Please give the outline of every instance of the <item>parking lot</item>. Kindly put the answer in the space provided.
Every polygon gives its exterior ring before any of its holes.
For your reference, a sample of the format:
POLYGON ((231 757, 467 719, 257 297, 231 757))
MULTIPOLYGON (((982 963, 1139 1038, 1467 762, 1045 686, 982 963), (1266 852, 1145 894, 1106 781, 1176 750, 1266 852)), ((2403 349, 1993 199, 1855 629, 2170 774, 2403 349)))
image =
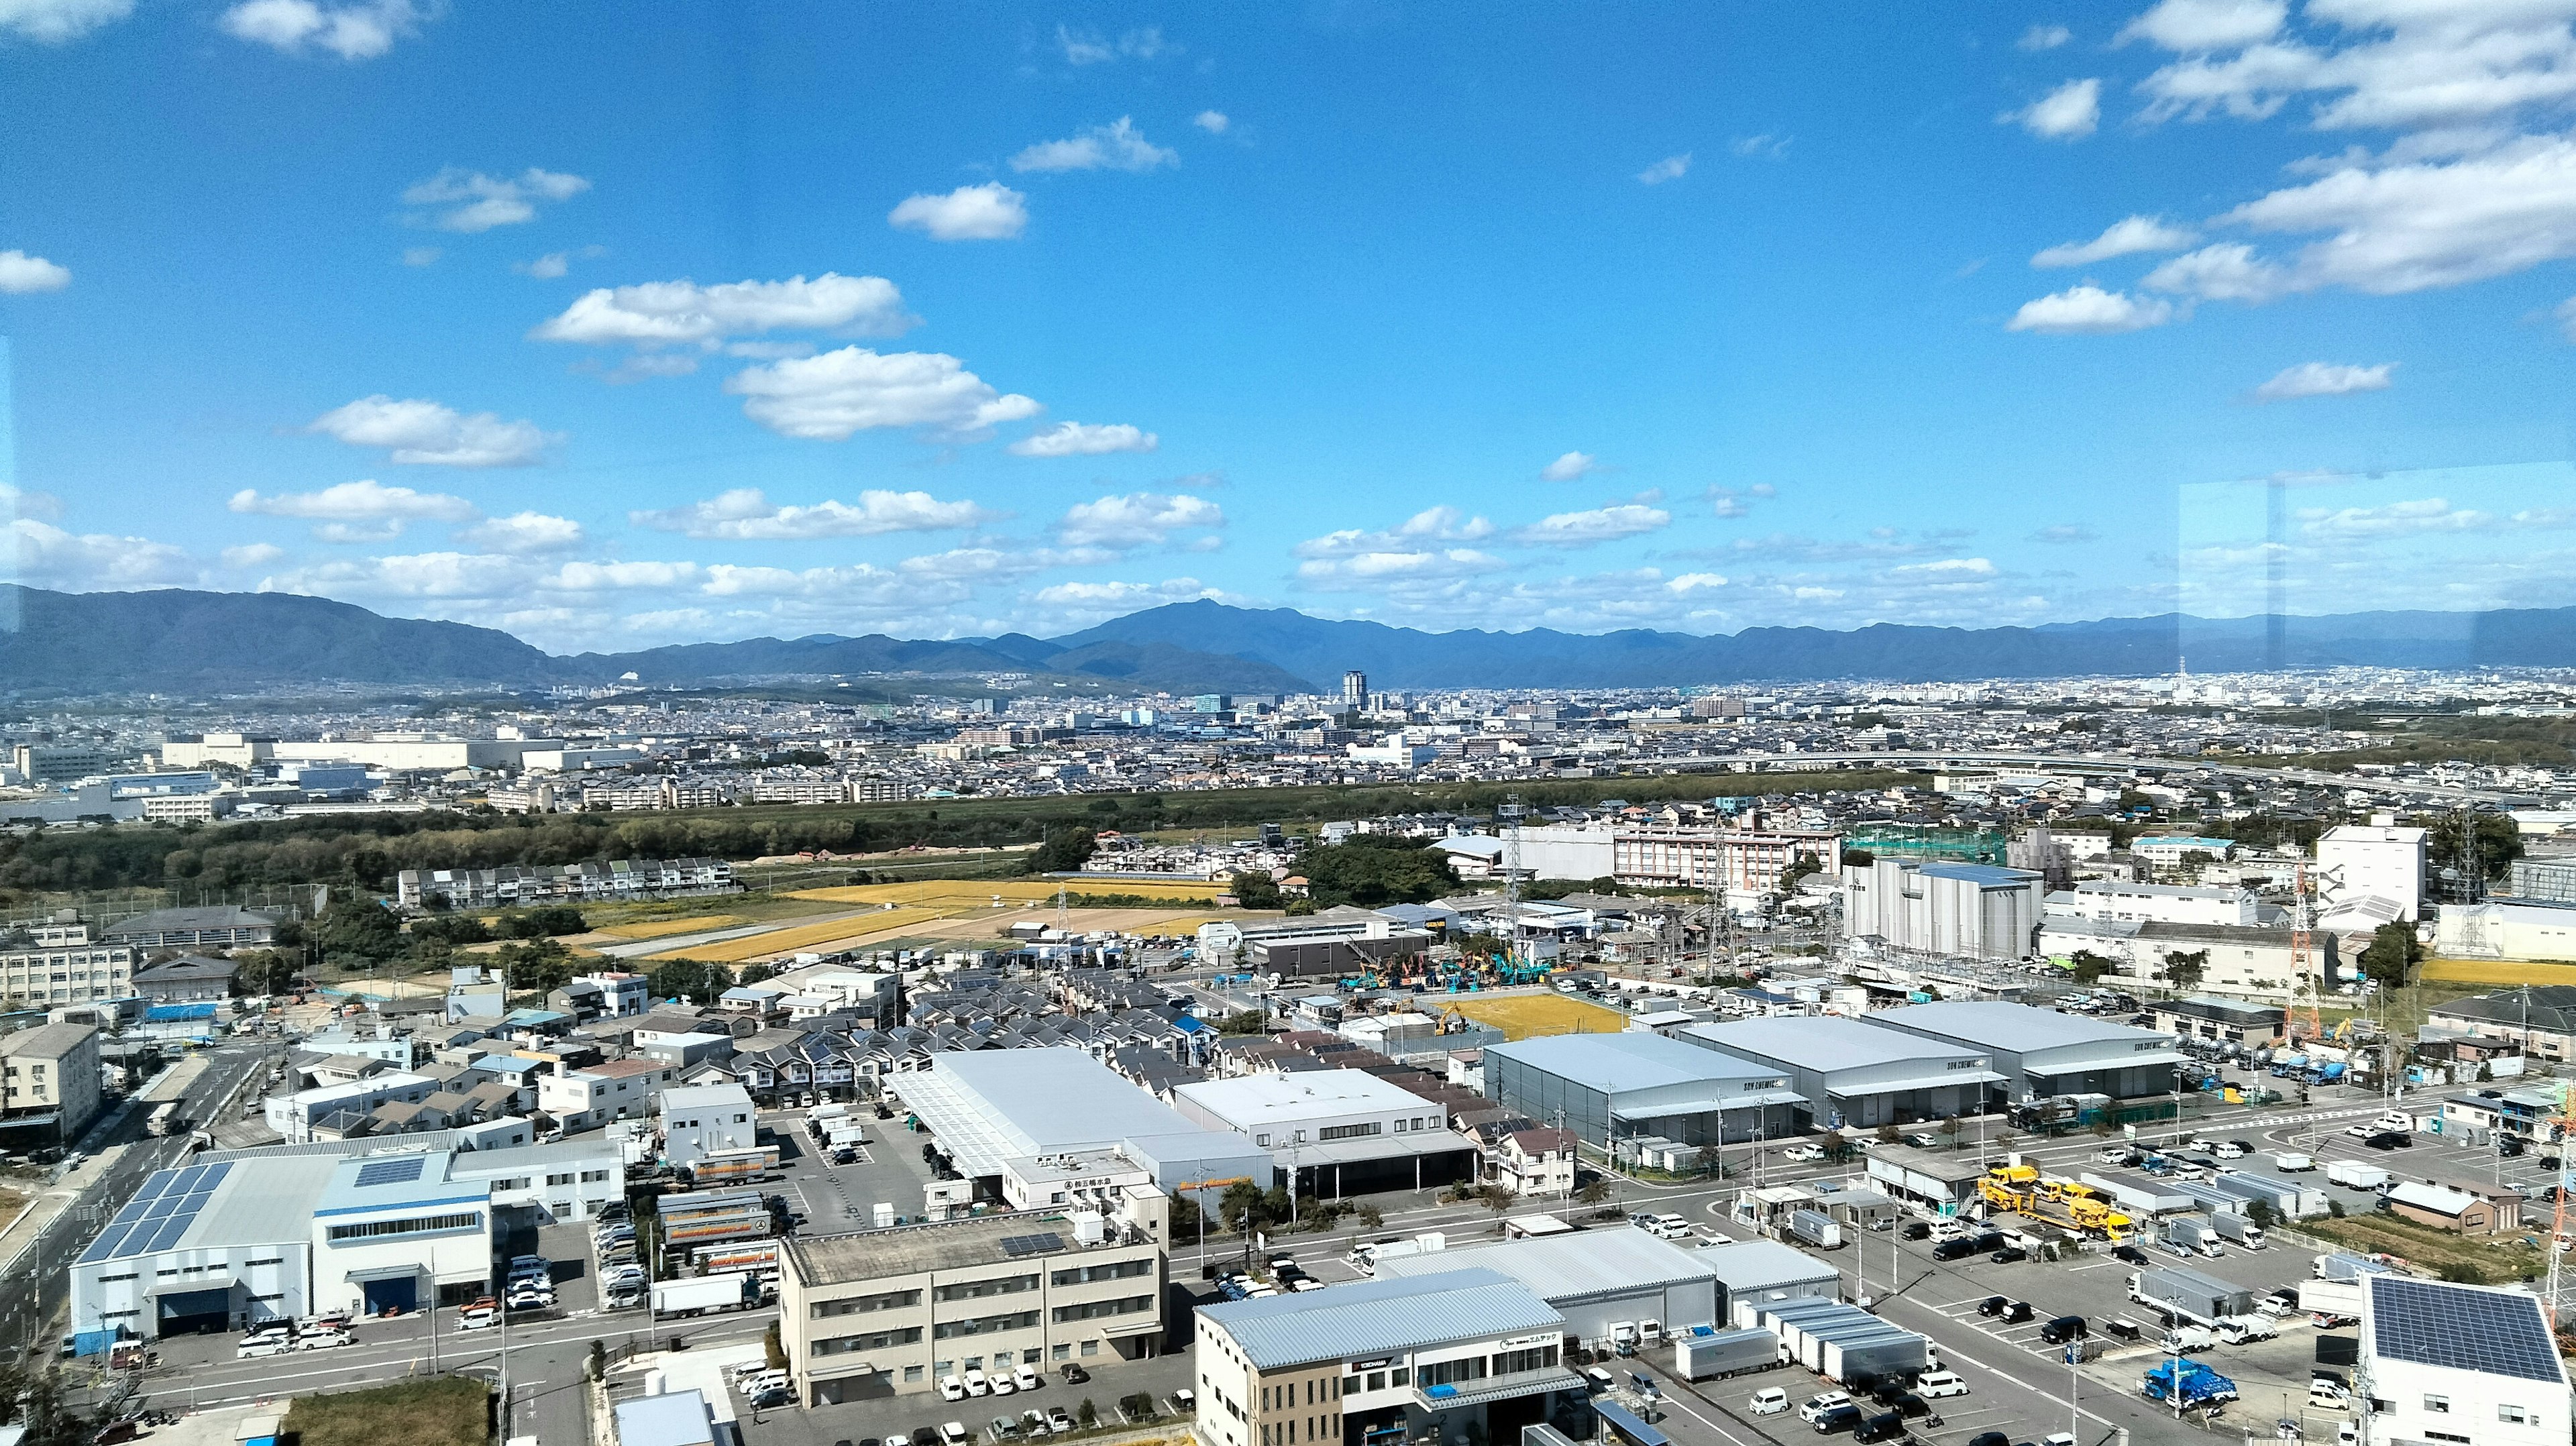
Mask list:
POLYGON ((1079 1384, 1069 1384, 1052 1367, 1037 1391, 948 1402, 934 1392, 920 1392, 841 1405, 753 1412, 737 1395, 735 1403, 747 1441, 757 1446, 865 1446, 899 1440, 916 1431, 958 1421, 979 1443, 990 1443, 993 1418, 1006 1415, 1016 1422, 1026 1410, 1060 1410, 1078 1418, 1082 1402, 1089 1401, 1098 1420, 1115 1423, 1120 1399, 1141 1392, 1152 1394, 1158 1408, 1168 1413, 1170 1393, 1194 1383, 1193 1355, 1185 1351, 1130 1362, 1107 1353, 1083 1364, 1091 1378, 1079 1384))
POLYGON ((865 1108, 853 1107, 853 1117, 861 1124, 866 1139, 858 1162, 836 1165, 807 1128, 804 1110, 764 1111, 759 1120, 780 1146, 782 1180, 765 1188, 786 1198, 790 1210, 805 1217, 802 1232, 814 1234, 873 1228, 875 1206, 883 1202, 907 1221, 918 1220, 924 1212, 924 1188, 934 1179, 932 1168, 920 1155, 930 1136, 907 1130, 901 1114, 882 1121, 865 1108))

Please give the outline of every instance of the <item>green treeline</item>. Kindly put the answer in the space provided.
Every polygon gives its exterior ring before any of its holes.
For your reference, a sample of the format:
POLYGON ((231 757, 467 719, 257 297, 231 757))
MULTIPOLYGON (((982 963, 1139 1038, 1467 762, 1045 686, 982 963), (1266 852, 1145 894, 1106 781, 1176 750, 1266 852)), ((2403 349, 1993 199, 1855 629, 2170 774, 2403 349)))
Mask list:
POLYGON ((956 799, 872 805, 739 807, 648 813, 517 815, 486 811, 345 815, 220 825, 133 825, 77 832, 51 830, 0 838, 0 889, 36 893, 184 886, 215 890, 340 881, 382 891, 405 868, 481 868, 639 858, 707 856, 737 860, 818 850, 867 854, 913 846, 994 847, 1030 845, 1071 829, 1139 831, 1307 823, 1419 811, 1486 812, 1515 795, 1532 806, 1592 805, 1611 798, 1640 803, 1797 791, 1869 789, 1921 781, 1920 776, 1881 770, 1774 775, 1668 775, 1490 784, 1446 784, 1276 788, 1030 798, 956 799))

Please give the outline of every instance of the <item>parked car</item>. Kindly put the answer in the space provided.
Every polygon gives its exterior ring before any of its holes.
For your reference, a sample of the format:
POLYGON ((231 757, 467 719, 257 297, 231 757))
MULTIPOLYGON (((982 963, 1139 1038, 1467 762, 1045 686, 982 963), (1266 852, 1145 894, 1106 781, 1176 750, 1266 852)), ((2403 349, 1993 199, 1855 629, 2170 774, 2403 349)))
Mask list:
POLYGON ((1084 1384, 1091 1378, 1087 1369, 1076 1363, 1066 1362, 1060 1369, 1061 1376, 1067 1384, 1084 1384))
POLYGON ((1927 1399, 1938 1399, 1969 1394, 1970 1388, 1964 1378, 1949 1370, 1937 1370, 1926 1373, 1917 1380, 1915 1391, 1927 1399))
POLYGON ((1833 1391, 1820 1394, 1811 1398, 1799 1408, 1801 1419, 1813 1425, 1825 1413, 1851 1406, 1851 1397, 1847 1392, 1833 1391))
POLYGON ((947 1446, 965 1446, 972 1439, 961 1421, 950 1421, 942 1424, 939 1429, 939 1439, 947 1446))
POLYGON ((1875 1443, 1899 1440, 1907 1434, 1902 1413, 1890 1411, 1866 1418, 1853 1427, 1855 1442, 1875 1443))
POLYGON ((1754 1415, 1766 1415, 1784 1413, 1789 1407, 1789 1397, 1784 1389, 1773 1387, 1758 1391, 1749 1399, 1749 1408, 1754 1415))
POLYGON ((292 1335, 285 1327, 271 1327, 250 1333, 238 1343, 236 1353, 238 1358, 248 1359, 285 1354, 295 1348, 292 1335))
POLYGON ((1801 1144, 1792 1146, 1783 1152, 1783 1159, 1789 1162, 1802 1163, 1820 1161, 1825 1158, 1825 1152, 1818 1146, 1801 1144))
POLYGON ((295 1337, 294 1348, 299 1351, 323 1349, 352 1345, 356 1340, 354 1333, 344 1328, 330 1328, 301 1333, 295 1337))
POLYGON ((2026 1301, 2015 1301, 2008 1306, 2002 1317, 2003 1322, 2007 1324, 2025 1323, 2034 1319, 2034 1308, 2026 1301))
POLYGON ((936 1389, 944 1401, 956 1401, 965 1399, 968 1394, 964 1383, 958 1376, 951 1374, 941 1378, 936 1389))
POLYGON ((2000 1295, 1991 1295, 1979 1303, 1978 1312, 1981 1316, 1994 1317, 2001 1315, 2010 1303, 2007 1297, 2000 1295))
POLYGON ((1994 1263, 2015 1263, 2027 1260, 2029 1256, 2028 1250, 2016 1245, 2008 1245, 1991 1253, 1989 1258, 1994 1263))
POLYGON ((2150 1262, 2144 1252, 2135 1246, 2123 1244, 2114 1247, 2110 1253, 2114 1258, 2125 1263, 2144 1267, 2150 1262))
POLYGON ((1012 1372, 1013 1383, 1019 1391, 1036 1391, 1043 1385, 1042 1377, 1028 1365, 1018 1365, 1012 1372))
POLYGON ((1906 1221, 1901 1230, 1902 1238, 1909 1241, 1917 1241, 1929 1238, 1932 1228, 1926 1221, 1906 1221))
POLYGON ((1857 1429, 1865 1417, 1857 1406, 1845 1404, 1818 1415, 1811 1424, 1819 1435, 1839 1434, 1857 1429))
POLYGON ((2051 1345, 2061 1345, 2071 1340, 2083 1338, 2089 1334, 2087 1323, 2081 1315, 2064 1315, 2051 1320, 2042 1326, 2039 1336, 2043 1343, 2051 1345))

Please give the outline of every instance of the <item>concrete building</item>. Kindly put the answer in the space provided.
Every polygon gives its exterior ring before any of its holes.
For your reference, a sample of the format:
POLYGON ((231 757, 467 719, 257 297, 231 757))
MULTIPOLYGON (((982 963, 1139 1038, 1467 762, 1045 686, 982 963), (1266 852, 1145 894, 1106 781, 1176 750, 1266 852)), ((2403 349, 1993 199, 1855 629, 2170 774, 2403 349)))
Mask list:
POLYGON ((1384 1188, 1417 1188, 1475 1177, 1476 1150, 1473 1142, 1449 1129, 1444 1108, 1365 1071, 1345 1069, 1248 1075, 1183 1084, 1172 1093, 1172 1106, 1181 1116, 1209 1129, 1249 1135, 1256 1145, 1270 1151, 1284 1178, 1293 1173, 1297 1191, 1332 1198, 1384 1188))
POLYGON ((1721 1323, 1747 1328, 1752 1314, 1771 1304, 1793 1299, 1837 1300, 1842 1296, 1838 1268, 1786 1245, 1765 1239, 1709 1244, 1696 1252, 1719 1280, 1721 1323))
POLYGON ((116 763, 117 756, 109 750, 95 745, 58 744, 17 744, 12 751, 13 765, 20 778, 30 784, 39 785, 74 781, 106 772, 116 763))
POLYGON ((1866 868, 1842 868, 1845 938, 1878 938, 1894 949, 1997 960, 2021 959, 2030 953, 2043 910, 2043 874, 1988 865, 1881 858, 1866 868))
POLYGON ((98 934, 103 941, 145 951, 161 949, 218 950, 265 947, 273 943, 279 917, 271 913, 229 906, 206 906, 154 911, 107 924, 98 934))
POLYGON ((143 967, 131 977, 131 991, 159 1004, 219 1002, 229 998, 238 966, 228 958, 188 955, 143 967))
POLYGON ((36 1134, 48 1137, 46 1143, 67 1145, 79 1139, 105 1107, 99 1029, 91 1024, 51 1023, 0 1036, 0 1079, 5 1079, 5 1100, 0 1102, 0 1114, 10 1135, 36 1134))
POLYGON ((2447 1001, 2427 1008, 2424 1038, 2467 1038, 2519 1045, 2525 1054, 2542 1059, 2563 1062, 2576 1058, 2576 985, 2533 985, 2447 1001))
POLYGON ((1790 1135, 1808 1106, 1784 1073, 1650 1032, 1545 1036, 1485 1047, 1484 1096, 1534 1121, 1566 1128, 1597 1149, 1645 1137, 1657 1137, 1692 1147, 1790 1135))
POLYGON ((657 1097, 665 1163, 679 1169, 701 1164, 712 1155, 752 1148, 757 1130, 754 1107, 747 1090, 737 1084, 667 1087, 657 1097))
POLYGON ((406 1071, 392 1071, 340 1084, 324 1085, 266 1098, 263 1106, 265 1123, 286 1143, 308 1143, 343 1129, 348 1118, 363 1117, 386 1104, 420 1104, 439 1089, 439 1082, 427 1076, 406 1071))
POLYGON ((1610 1349, 1614 1325, 1656 1321, 1667 1334, 1720 1324, 1724 1319, 1716 1272, 1699 1251, 1672 1244, 1633 1226, 1615 1226, 1386 1258, 1377 1264, 1378 1278, 1405 1278, 1484 1268, 1518 1281, 1564 1317, 1566 1336, 1592 1350, 1610 1349))
POLYGON ((1211 1207, 1227 1181, 1273 1182, 1273 1154, 1239 1131, 1206 1128, 1162 1103, 1079 1049, 1051 1047, 933 1054, 929 1068, 894 1076, 896 1092, 980 1198, 1026 1209, 1091 1202, 1115 1206, 1146 1185, 1168 1194, 1191 1185, 1191 1199, 1211 1207))
POLYGON ((1043 1372, 1065 1362, 1155 1354, 1164 1331, 1165 1261, 1162 1243, 1150 1233, 1091 1211, 988 1214, 970 1220, 832 1235, 800 1235, 783 1242, 780 1339, 809 1406, 932 1392, 943 1378, 973 1371, 1008 1374, 1019 1365, 1043 1372))
POLYGON ((677 1082, 680 1070, 665 1060, 629 1058, 574 1069, 560 1064, 536 1078, 537 1109, 557 1122, 567 1134, 600 1128, 615 1120, 644 1117, 653 1111, 655 1095, 677 1082))
POLYGON ((2181 1036, 2253 1045, 2276 1039, 2282 1034, 2285 1017, 2284 1008, 2204 995, 2152 1002, 2147 1007, 2153 1027, 2181 1036))
POLYGON ((1567 1321, 1522 1283, 1488 1268, 1360 1282, 1319 1291, 1204 1306, 1197 1313, 1197 1438, 1201 1446, 1353 1446, 1398 1442, 1462 1446, 1469 1441, 1518 1441, 1525 1426, 1550 1425, 1569 1435, 1589 1435, 1590 1405, 1582 1377, 1563 1362, 1567 1321))
POLYGON ((2259 923, 2261 911, 2254 895, 2246 889, 2211 886, 2166 885, 2115 880, 2085 880, 2066 893, 2048 897, 2047 912, 2097 920, 2250 927, 2259 923))
POLYGON ((2125 1100, 2167 1093, 2174 1084, 2174 1067, 2186 1059, 2169 1035, 2023 1005, 1993 1001, 1945 1001, 1897 1007, 1867 1016, 1873 1026, 1900 1030, 1986 1053, 2017 1103, 2063 1094, 2096 1093, 2125 1100))
POLYGON ((1790 1088, 1806 1101, 1814 1125, 1832 1129, 1866 1129, 1984 1112, 1989 1095, 2006 1082, 1985 1053, 1925 1036, 1874 1027, 1858 1020, 1831 1016, 1782 1016, 1689 1026, 1676 1038, 1788 1076, 1790 1088))
MULTIPOLYGON (((1714 890, 1740 898, 1785 892, 1785 875, 1804 862, 1833 878, 1841 869, 1841 835, 1833 832, 1768 831, 1730 832, 1714 828, 1660 827, 1621 828, 1615 832, 1612 874, 1624 885, 1714 890)), ((1600 875, 1560 875, 1587 878, 1600 875)))
POLYGON ((2365 1276, 2355 1387, 2369 1402, 2363 1439, 2375 1446, 2419 1442, 2475 1446, 2561 1446, 2570 1435, 2570 1383, 2537 1297, 2524 1291, 2449 1284, 2388 1273, 2365 1276))
MULTIPOLYGON (((2199 964, 2200 976, 2191 988, 2243 998, 2287 1003, 2296 993, 2299 978, 2289 929, 2119 921, 2053 916, 2044 921, 2039 934, 2040 951, 2051 958, 2068 959, 2082 951, 2109 961, 2110 969, 2099 981, 2106 987, 2133 991, 2170 988, 2175 955, 2189 956, 2199 964)), ((2311 935, 2309 965, 2321 987, 2332 987, 2344 967, 2337 935, 2321 930, 2311 935)))
POLYGON ((2327 831, 2316 844, 2317 893, 2328 905, 2366 896, 2379 896, 2396 902, 2400 918, 2410 922, 2421 915, 2427 862, 2427 829, 2395 825, 2385 816, 2369 825, 2341 825, 2327 831))
POLYGON ((0 941, 0 996, 10 1008, 40 1008, 123 997, 131 992, 140 952, 133 945, 94 940, 88 925, 78 924, 50 931, 40 940, 32 932, 21 942, 0 941))
POLYGON ((2576 905, 2493 900, 2473 904, 2443 903, 2438 908, 2435 952, 2446 957, 2542 962, 2576 962, 2576 905))

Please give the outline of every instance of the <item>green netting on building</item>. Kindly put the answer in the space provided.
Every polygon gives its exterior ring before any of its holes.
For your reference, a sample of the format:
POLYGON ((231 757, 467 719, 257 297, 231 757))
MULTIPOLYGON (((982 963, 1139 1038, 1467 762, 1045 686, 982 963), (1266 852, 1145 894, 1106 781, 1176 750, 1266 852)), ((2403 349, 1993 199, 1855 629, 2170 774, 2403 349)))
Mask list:
POLYGON ((2007 839, 2000 831, 1895 825, 1866 825, 1846 832, 1843 848, 1865 850, 1878 857, 2005 864, 2007 839))

